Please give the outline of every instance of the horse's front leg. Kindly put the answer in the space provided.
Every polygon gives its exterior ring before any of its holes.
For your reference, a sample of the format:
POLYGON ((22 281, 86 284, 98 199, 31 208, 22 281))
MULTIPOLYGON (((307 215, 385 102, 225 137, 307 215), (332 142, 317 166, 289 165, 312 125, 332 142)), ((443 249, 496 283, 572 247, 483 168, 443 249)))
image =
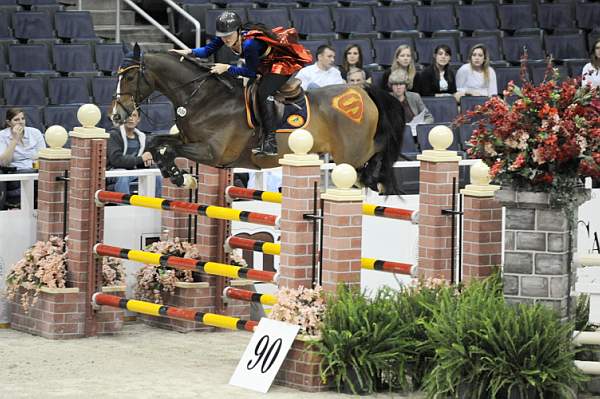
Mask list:
POLYGON ((163 177, 169 178, 172 183, 179 187, 184 186, 190 188, 194 188, 196 183, 194 178, 177 167, 175 159, 178 155, 177 148, 184 145, 179 135, 157 135, 155 136, 150 136, 147 148, 159 168, 163 177))

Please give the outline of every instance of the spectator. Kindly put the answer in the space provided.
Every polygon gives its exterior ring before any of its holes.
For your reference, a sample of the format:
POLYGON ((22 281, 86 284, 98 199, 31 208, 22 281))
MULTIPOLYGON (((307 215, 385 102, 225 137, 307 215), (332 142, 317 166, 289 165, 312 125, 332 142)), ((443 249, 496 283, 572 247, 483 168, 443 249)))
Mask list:
POLYGON ((416 73, 416 69, 414 59, 414 52, 409 45, 400 45, 396 50, 394 56, 394 60, 390 68, 383 73, 382 88, 389 91, 390 89, 388 83, 391 73, 397 70, 403 70, 406 74, 408 78, 407 83, 407 87, 410 91, 413 87, 413 83, 416 73))
POLYGON ((583 68, 582 75, 582 84, 589 84, 593 87, 600 88, 600 37, 594 43, 590 54, 591 62, 586 64, 583 68))
POLYGON ((476 44, 471 49, 469 53, 469 63, 462 65, 457 72, 456 77, 457 95, 457 99, 464 95, 477 96, 490 96, 497 95, 497 81, 495 71, 490 65, 489 54, 486 47, 482 44, 476 44))
POLYGON ((312 65, 303 68, 297 73, 296 77, 302 81, 302 87, 304 90, 317 88, 337 84, 344 84, 345 82, 342 78, 340 72, 335 66, 335 51, 330 45, 320 45, 317 50, 317 61, 312 65))
POLYGON ((413 90, 423 96, 435 96, 454 95, 457 91, 456 86, 455 75, 449 67, 449 63, 452 55, 450 47, 444 44, 437 46, 434 51, 432 63, 422 71, 417 74, 415 78, 413 90))
POLYGON ((349 83, 347 75, 352 71, 356 69, 364 70, 363 71, 366 80, 371 84, 371 78, 370 73, 363 68, 363 57, 361 47, 357 44, 349 44, 346 48, 344 52, 344 58, 341 66, 340 67, 340 72, 343 79, 349 83))
POLYGON ((422 123, 434 123, 434 118, 423 102, 421 96, 417 93, 412 92, 407 90, 409 78, 404 70, 395 70, 390 76, 388 83, 394 97, 399 100, 404 110, 404 119, 406 123, 414 125, 422 123))
MULTIPOLYGON (((138 110, 134 110, 124 124, 117 130, 111 131, 108 143, 107 158, 107 169, 131 169, 146 168, 152 166, 153 162, 151 153, 145 150, 146 138, 146 134, 137 129, 140 119, 138 110)), ((130 194, 130 184, 137 181, 137 176, 124 176, 116 178, 114 191, 130 194)), ((160 197, 162 185, 162 180, 161 176, 157 176, 156 185, 156 196, 160 197)))
POLYGON ((357 69, 352 69, 347 75, 347 83, 351 85, 363 86, 364 85, 368 83, 367 79, 366 78, 366 74, 364 70, 356 68, 357 69))

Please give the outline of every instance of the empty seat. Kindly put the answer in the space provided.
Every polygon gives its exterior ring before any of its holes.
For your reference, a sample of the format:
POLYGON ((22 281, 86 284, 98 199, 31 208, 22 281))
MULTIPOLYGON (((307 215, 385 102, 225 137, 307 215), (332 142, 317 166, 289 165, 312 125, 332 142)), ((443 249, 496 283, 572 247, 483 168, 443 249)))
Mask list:
POLYGON ((453 96, 431 97, 426 96, 422 98, 425 105, 429 110, 433 116, 436 123, 450 122, 454 120, 458 114, 458 111, 456 101, 453 96))
POLYGON ((381 70, 373 70, 375 71, 371 71, 372 86, 375 87, 380 88, 384 87, 384 79, 385 71, 381 70))
POLYGON ((53 57, 57 71, 66 73, 75 72, 95 72, 96 68, 92 60, 91 48, 89 44, 55 44, 53 47, 53 57))
POLYGON ((378 39, 373 41, 373 46, 375 58, 374 59, 375 63, 388 66, 392 64, 394 59, 394 55, 397 48, 401 45, 408 45, 414 49, 414 45, 412 39, 378 39))
MULTIPOLYGON (((184 42, 195 46, 195 32, 196 28, 185 18, 180 14, 172 11, 170 7, 167 9, 171 30, 184 42)), ((207 10, 215 9, 217 6, 211 3, 189 3, 185 2, 182 7, 184 10, 201 23, 201 28, 204 32, 206 30, 205 23, 207 10)))
POLYGON ((402 155, 414 160, 418 152, 414 137, 410 126, 405 126, 402 137, 401 151, 402 155))
POLYGON ((573 5, 570 3, 543 3, 538 5, 537 16, 538 26, 543 29, 570 28, 575 28, 575 18, 573 5))
POLYGON ((12 22, 14 30, 14 36, 19 39, 25 40, 30 39, 51 39, 55 38, 52 21, 49 13, 41 12, 24 11, 14 13, 12 17, 12 22))
POLYGON ((576 2, 576 19, 578 27, 584 29, 591 30, 600 26, 600 3, 592 3, 588 2, 586 3, 576 2))
POLYGON ((333 30, 333 24, 331 18, 329 8, 309 8, 305 9, 301 8, 299 9, 290 9, 290 15, 293 26, 297 29, 299 33, 303 35, 325 33, 331 33, 333 30))
POLYGON ((15 0, 0 0, 0 5, 17 5, 17 1, 15 0))
POLYGON ((504 37, 502 40, 503 52, 507 61, 515 63, 519 63, 523 56, 525 48, 527 51, 529 61, 530 60, 538 60, 546 58, 542 46, 542 42, 539 36, 514 36, 512 37, 504 37))
POLYGON ((46 46, 42 44, 28 44, 26 45, 10 45, 8 48, 9 61, 11 70, 18 73, 39 72, 45 72, 52 71, 52 67, 49 55, 46 46))
POLYGON ((434 38, 421 38, 415 40, 415 48, 418 55, 417 60, 418 58, 419 63, 426 64, 431 63, 433 53, 435 48, 440 45, 444 44, 449 46, 452 52, 451 61, 458 62, 460 61, 459 53, 458 48, 456 41, 453 37, 436 37, 434 38))
MULTIPOLYGON (((505 67, 501 68, 495 68, 496 75, 497 81, 498 93, 501 94, 507 87, 509 82, 512 81, 518 86, 522 86, 520 67, 505 67)), ((527 79, 527 76, 524 77, 527 79)))
POLYGON ((13 33, 10 27, 10 21, 11 17, 10 17, 9 13, 4 12, 0 12, 0 39, 10 39, 14 38, 13 33))
POLYGON ((142 131, 149 133, 166 132, 173 126, 175 118, 174 117, 173 106, 169 103, 154 103, 152 104, 141 104, 140 109, 141 119, 138 128, 142 131))
POLYGON ((92 91, 92 95, 95 102, 101 104, 107 104, 111 102, 114 94, 115 94, 118 80, 116 77, 96 77, 91 80, 92 91))
POLYGON ((558 66, 554 66, 552 71, 548 71, 547 65, 542 64, 530 65, 531 75, 531 80, 536 86, 546 80, 554 79, 554 73, 557 72, 558 74, 558 82, 561 82, 568 78, 568 71, 565 65, 558 66))
POLYGON ((3 84, 5 97, 7 105, 22 106, 46 105, 47 102, 45 93, 43 80, 40 78, 10 78, 8 79, 4 79, 3 84))
POLYGON ((460 50, 462 57, 463 62, 468 62, 468 58, 469 52, 472 47, 477 44, 483 44, 487 49, 491 61, 503 60, 502 54, 500 49, 500 45, 498 37, 494 35, 489 36, 483 36, 469 37, 461 38, 459 42, 460 44, 460 50))
POLYGON ((250 21, 262 23, 271 28, 280 26, 282 27, 286 27, 290 26, 289 13, 287 8, 276 8, 260 9, 247 9, 248 17, 250 21))
POLYGON ((434 5, 430 6, 415 6, 415 12, 417 19, 417 30, 425 32, 432 32, 440 30, 449 30, 456 29, 456 22, 454 14, 454 9, 452 5, 434 5))
POLYGON ((554 59, 558 60, 573 59, 582 59, 588 57, 584 35, 574 34, 572 35, 546 35, 544 39, 546 52, 550 56, 554 59))
POLYGON ((345 50, 348 45, 352 45, 354 44, 358 45, 361 49, 363 57, 363 66, 373 63, 372 47, 371 42, 366 39, 341 39, 332 41, 332 46, 336 53, 336 60, 338 64, 343 64, 343 55, 345 50))
POLYGON ((364 33, 373 31, 373 20, 371 7, 340 7, 331 9, 336 32, 343 33, 364 33))
POLYGON ((89 11, 69 11, 67 12, 56 12, 54 17, 58 37, 65 39, 98 39, 95 32, 91 15, 89 11))
MULTIPOLYGON (((316 54, 318 47, 322 46, 323 45, 330 45, 330 42, 327 40, 303 40, 299 42, 304 46, 304 47, 310 51, 313 57, 313 61, 317 62, 316 61, 316 54)), ((338 52, 337 57, 339 58, 340 54, 338 52)))
POLYGON ((53 5, 58 4, 58 0, 18 0, 18 4, 25 6, 46 5, 53 5))
POLYGON ((460 109, 461 115, 469 111, 473 111, 476 106, 483 105, 490 98, 486 96, 462 96, 460 100, 460 109))
MULTIPOLYGON (((43 121, 43 117, 41 108, 36 106, 18 106, 23 110, 25 114, 26 120, 26 125, 35 128, 39 130, 43 133, 45 129, 43 121)), ((4 121, 6 119, 5 115, 8 108, 11 108, 11 104, 6 106, 0 107, 0 120, 4 121)))
POLYGON ((477 125, 473 124, 464 124, 459 126, 459 135, 460 145, 465 153, 469 147, 470 148, 469 144, 474 131, 477 125))
POLYGON ((414 14, 414 6, 411 4, 406 4, 404 5, 398 5, 387 7, 374 7, 373 12, 375 23, 374 30, 381 32, 388 32, 410 30, 416 30, 416 18, 414 14))
MULTIPOLYGON (((436 126, 440 126, 441 125, 446 126, 451 128, 450 123, 436 123, 432 124, 423 124, 417 125, 417 141, 419 145, 421 152, 427 150, 433 149, 428 137, 430 130, 436 126)), ((456 135, 453 131, 454 138, 453 142, 447 150, 451 150, 458 151, 459 149, 458 141, 456 135)))
POLYGON ((527 3, 519 3, 517 4, 502 4, 498 6, 498 15, 500 23, 500 29, 505 30, 517 30, 537 27, 537 24, 535 20, 532 5, 527 3))
POLYGON ((90 102, 90 97, 87 84, 84 78, 80 77, 62 77, 58 78, 52 78, 48 80, 48 95, 51 105, 70 104, 81 104, 90 102))
MULTIPOLYGON (((216 22, 216 18, 224 11, 221 9, 210 9, 206 11, 204 25, 206 34, 211 36, 215 36, 216 30, 215 31, 216 22)), ((247 14, 245 8, 232 8, 228 11, 233 11, 237 13, 240 17, 243 23, 247 21, 247 14)))
POLYGON ((68 131, 72 131, 75 126, 81 126, 77 118, 77 112, 80 106, 81 105, 54 105, 45 107, 44 112, 44 118, 46 126, 59 125, 63 127, 68 131))
POLYGON ((5 72, 9 70, 9 68, 8 61, 4 52, 5 51, 0 51, 0 72, 5 72))
POLYGON ((567 67, 569 76, 575 78, 573 77, 578 77, 582 75, 582 72, 584 65, 588 63, 590 61, 587 59, 575 59, 571 60, 567 60, 565 63, 567 67))
POLYGON ((32 11, 35 11, 44 12, 50 15, 51 20, 54 21, 54 16, 56 12, 60 11, 64 11, 64 6, 60 4, 39 4, 37 5, 33 5, 31 8, 32 11))
POLYGON ((95 52, 95 59, 97 66, 100 71, 107 72, 116 72, 121 64, 124 54, 123 45, 118 43, 111 43, 109 44, 97 44, 94 46, 95 52))
POLYGON ((491 30, 496 29, 498 25, 497 20, 496 6, 492 4, 478 4, 474 5, 459 5, 456 7, 456 11, 458 19, 458 29, 467 31, 482 30, 491 30))

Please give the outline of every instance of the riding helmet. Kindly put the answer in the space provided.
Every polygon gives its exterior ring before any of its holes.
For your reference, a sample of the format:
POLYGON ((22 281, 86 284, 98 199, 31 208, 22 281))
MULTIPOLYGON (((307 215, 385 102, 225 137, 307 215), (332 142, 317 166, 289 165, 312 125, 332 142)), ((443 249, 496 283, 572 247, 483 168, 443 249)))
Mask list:
POLYGON ((231 34, 241 29, 242 23, 240 16, 236 13, 232 11, 225 11, 217 18, 216 23, 216 36, 223 37, 231 34))

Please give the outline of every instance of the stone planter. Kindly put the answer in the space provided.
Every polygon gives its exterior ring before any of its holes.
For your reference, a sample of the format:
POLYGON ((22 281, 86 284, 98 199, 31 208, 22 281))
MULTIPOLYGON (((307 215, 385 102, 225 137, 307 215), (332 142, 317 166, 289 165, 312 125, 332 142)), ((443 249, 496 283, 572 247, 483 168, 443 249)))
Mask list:
MULTIPOLYGON (((96 313, 97 331, 98 335, 109 335, 117 333, 121 331, 124 323, 125 315, 125 309, 117 308, 106 306, 100 306, 96 313)), ((102 292, 104 293, 121 297, 126 297, 126 285, 121 286, 106 286, 102 288, 102 292)))
MULTIPOLYGON (((543 192, 519 191, 504 187, 496 193, 496 198, 506 209, 504 231, 505 236, 503 273, 504 293, 506 300, 513 303, 541 303, 554 309, 564 318, 573 313, 569 311, 571 285, 575 282, 572 267, 572 256, 577 247, 575 229, 577 220, 570 220, 563 209, 553 208, 550 204, 549 194, 543 192)), ((590 198, 590 190, 581 189, 573 194, 577 197, 576 205, 578 206, 590 198)))
POLYGON ((274 383, 280 385, 290 387, 301 391, 310 392, 315 392, 331 390, 333 386, 332 382, 323 383, 320 376, 320 367, 321 357, 310 342, 309 338, 302 336, 298 336, 295 340, 290 350, 275 379, 274 383))
POLYGON ((49 288, 45 287, 40 290, 37 302, 26 311, 19 301, 25 289, 21 288, 14 301, 10 301, 11 327, 16 330, 51 339, 67 339, 84 337, 85 299, 85 294, 80 292, 78 288, 49 288))

